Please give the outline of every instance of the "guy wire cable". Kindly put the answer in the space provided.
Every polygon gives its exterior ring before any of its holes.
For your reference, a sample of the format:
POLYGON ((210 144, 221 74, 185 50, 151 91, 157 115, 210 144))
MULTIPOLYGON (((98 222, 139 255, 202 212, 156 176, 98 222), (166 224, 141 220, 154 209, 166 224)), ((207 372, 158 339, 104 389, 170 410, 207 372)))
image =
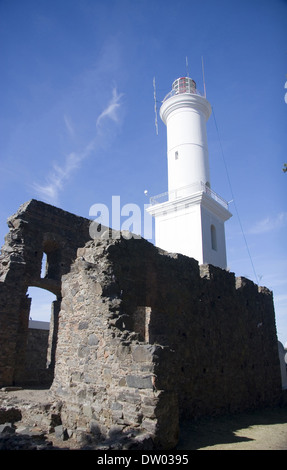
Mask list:
POLYGON ((257 275, 255 269, 250 252, 243 228, 240 218, 232 188, 231 182, 228 171, 227 165, 225 159, 222 145, 220 137, 216 119, 214 111, 214 109, 212 106, 212 112, 218 137, 219 142, 221 150, 223 160, 226 172, 229 185, 235 209, 238 219, 241 230, 244 240, 248 254, 250 260, 257 285, 259 285, 257 275))

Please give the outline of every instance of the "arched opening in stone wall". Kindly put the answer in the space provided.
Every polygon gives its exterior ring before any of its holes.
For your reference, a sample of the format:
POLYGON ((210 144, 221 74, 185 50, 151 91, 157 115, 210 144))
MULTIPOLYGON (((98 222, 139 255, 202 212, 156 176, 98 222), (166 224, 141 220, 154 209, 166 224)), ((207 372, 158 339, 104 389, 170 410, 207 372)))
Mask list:
MULTIPOLYGON (((49 342, 52 331, 54 350, 57 341, 58 315, 61 304, 61 280, 63 275, 68 273, 77 253, 77 249, 84 246, 91 238, 89 230, 91 221, 45 203, 32 199, 20 207, 14 215, 9 218, 9 232, 5 238, 5 242, 1 250, 0 270, 1 274, 0 305, 1 303, 0 328, 1 343, 0 354, 0 386, 29 383, 26 379, 26 365, 25 356, 29 331, 28 325, 30 316, 35 320, 49 320, 50 313, 49 304, 52 304, 54 323, 50 322, 49 342), (55 297, 42 303, 48 304, 48 310, 44 314, 42 304, 35 309, 36 299, 35 291, 27 290, 29 286, 41 288, 53 293, 55 297), (32 298, 32 309, 30 314, 30 306, 32 298)), ((52 296, 43 290, 41 297, 52 296)), ((51 353, 51 365, 55 356, 51 353)))
POLYGON ((55 357, 58 329, 58 316, 61 304, 61 299, 51 292, 43 288, 30 286, 27 290, 27 294, 31 301, 29 316, 28 337, 26 355, 26 373, 30 382, 34 382, 40 385, 51 384, 54 375, 55 357))
POLYGON ((51 292, 45 289, 36 287, 31 287, 31 285, 28 289, 27 293, 32 300, 30 310, 29 319, 35 321, 50 322, 51 318, 51 305, 54 300, 57 300, 57 297, 51 292))

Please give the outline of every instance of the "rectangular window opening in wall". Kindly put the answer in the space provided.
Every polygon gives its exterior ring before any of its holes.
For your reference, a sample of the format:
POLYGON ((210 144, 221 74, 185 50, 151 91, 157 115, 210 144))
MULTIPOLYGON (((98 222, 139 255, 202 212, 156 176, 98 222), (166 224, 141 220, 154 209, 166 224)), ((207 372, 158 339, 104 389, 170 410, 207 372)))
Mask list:
POLYGON ((40 273, 41 278, 45 278, 45 277, 47 273, 48 262, 47 259, 47 254, 44 252, 43 251, 41 266, 41 275, 40 273))
POLYGON ((135 332, 139 333, 141 337, 145 342, 149 342, 149 328, 151 312, 151 307, 145 306, 138 306, 135 312, 134 313, 134 328, 135 332))
POLYGON ((175 160, 178 160, 179 156, 178 151, 175 151, 175 160))

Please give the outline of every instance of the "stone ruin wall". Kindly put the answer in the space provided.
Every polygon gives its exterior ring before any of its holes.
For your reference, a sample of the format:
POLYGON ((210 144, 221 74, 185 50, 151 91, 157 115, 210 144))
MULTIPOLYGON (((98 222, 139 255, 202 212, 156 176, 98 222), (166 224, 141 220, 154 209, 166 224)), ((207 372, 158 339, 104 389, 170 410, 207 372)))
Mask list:
POLYGON ((211 266, 199 266, 195 260, 179 255, 168 255, 144 240, 122 238, 118 240, 97 240, 88 242, 85 248, 78 250, 78 256, 70 273, 63 277, 63 299, 60 317, 55 376, 52 389, 63 401, 62 417, 67 428, 90 431, 105 436, 111 431, 150 434, 155 437, 157 447, 172 446, 177 442, 180 420, 184 418, 243 410, 275 403, 280 394, 281 386, 272 293, 243 278, 235 278, 233 274, 211 266))
POLYGON ((45 329, 29 326, 28 331, 25 356, 25 365, 26 363, 25 372, 25 382, 31 386, 35 383, 35 386, 47 384, 47 385, 51 384, 53 377, 53 372, 51 368, 47 368, 47 355, 49 348, 49 329, 45 329))
POLYGON ((0 385, 10 385, 14 383, 24 383, 27 379, 25 356, 27 341, 29 316, 31 301, 27 294, 28 287, 33 286, 45 289, 56 295, 57 300, 53 303, 52 328, 50 328, 51 339, 50 344, 51 351, 49 352, 51 365, 53 368, 57 331, 58 315, 61 303, 61 276, 69 271, 71 264, 76 257, 77 249, 82 246, 90 239, 89 230, 90 221, 44 203, 35 200, 31 200, 21 206, 17 212, 8 219, 9 231, 5 238, 5 242, 2 248, 0 258, 0 385), (42 260, 44 252, 47 256, 46 274, 41 278, 42 260))
MULTIPOLYGON (((61 294, 58 294, 60 312, 58 325, 55 368, 51 394, 61 405, 61 417, 64 427, 76 433, 87 433, 99 440, 110 436, 151 437, 155 448, 172 448, 177 443, 180 421, 185 418, 256 408, 277 403, 280 397, 281 383, 272 292, 243 278, 235 278, 234 274, 208 265, 201 266, 194 260, 184 256, 165 253, 143 239, 127 238, 122 235, 117 239, 106 237, 92 239, 86 238, 88 221, 82 224, 85 228, 77 240, 78 248, 65 264, 66 272, 61 275, 61 294)), ((12 315, 12 299, 10 293, 7 304, 11 311, 5 309, 3 299, 0 319, 7 325, 6 334, 10 336, 17 314, 12 315)), ((6 240, 6 259, 11 240, 18 233, 14 218, 10 223, 10 236, 6 240)), ((8 289, 13 261, 2 284, 8 289)), ((33 225, 24 209, 15 219, 26 219, 29 225, 33 225)), ((46 211, 46 225, 56 209, 49 207, 46 211)), ((22 232, 24 246, 34 254, 35 245, 30 249, 22 232)), ((38 242, 43 244, 43 231, 39 227, 38 242)), ((67 213, 61 210, 62 226, 68 227, 63 218, 67 213)), ((34 211, 39 212, 39 202, 33 201, 34 211)), ((5 369, 2 355, 0 359, 0 371, 5 369)), ((23 322, 20 309, 20 320, 15 336, 23 322)), ((4 348, 7 339, 1 329, 4 348)), ((22 353, 19 347, 14 349, 16 356, 22 353)), ((18 288, 12 297, 17 300, 18 288)), ((20 370, 15 361, 15 371, 20 370)))

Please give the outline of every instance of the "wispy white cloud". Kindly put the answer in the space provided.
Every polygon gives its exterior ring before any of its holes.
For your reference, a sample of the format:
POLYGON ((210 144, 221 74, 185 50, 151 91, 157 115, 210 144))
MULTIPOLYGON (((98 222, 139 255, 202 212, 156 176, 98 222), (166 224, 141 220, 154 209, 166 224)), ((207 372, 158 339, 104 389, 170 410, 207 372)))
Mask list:
POLYGON ((287 225, 287 212, 282 212, 274 216, 269 216, 261 220, 256 223, 249 229, 249 233, 252 234, 260 234, 272 231, 276 229, 279 229, 287 225))
MULTIPOLYGON (((50 172, 47 176, 46 180, 43 184, 35 183, 32 185, 35 192, 46 201, 53 204, 57 204, 58 202, 59 193, 64 189, 64 184, 71 176, 75 170, 79 168, 84 160, 89 157, 96 147, 103 144, 102 139, 109 138, 99 131, 102 130, 104 119, 111 120, 117 124, 120 122, 118 112, 121 106, 121 102, 122 94, 118 94, 115 87, 112 91, 112 97, 102 112, 98 117, 96 123, 96 130, 95 137, 85 146, 81 152, 72 152, 66 156, 64 163, 54 163, 50 172)), ((69 118, 64 114, 64 119, 65 125, 71 137, 75 135, 74 129, 69 118)), ((109 126, 105 121, 105 129, 109 126)))
POLYGON ((57 203, 58 197, 59 192, 63 189, 65 181, 69 178, 73 171, 79 167, 82 160, 88 155, 89 151, 89 147, 88 145, 84 152, 78 154, 76 153, 71 153, 67 156, 65 161, 63 165, 61 166, 55 162, 52 169, 48 175, 44 184, 33 183, 34 190, 46 200, 53 203, 57 203))
POLYGON ((67 130, 70 136, 73 137, 75 136, 74 126, 73 125, 70 118, 65 114, 64 117, 64 122, 67 130))
POLYGON ((116 123, 120 122, 119 121, 118 111, 121 105, 120 101, 123 95, 124 94, 118 94, 118 93, 115 87, 114 86, 112 94, 112 98, 106 107, 103 111, 99 116, 97 120, 97 127, 99 127, 104 118, 108 118, 112 120, 116 123))

